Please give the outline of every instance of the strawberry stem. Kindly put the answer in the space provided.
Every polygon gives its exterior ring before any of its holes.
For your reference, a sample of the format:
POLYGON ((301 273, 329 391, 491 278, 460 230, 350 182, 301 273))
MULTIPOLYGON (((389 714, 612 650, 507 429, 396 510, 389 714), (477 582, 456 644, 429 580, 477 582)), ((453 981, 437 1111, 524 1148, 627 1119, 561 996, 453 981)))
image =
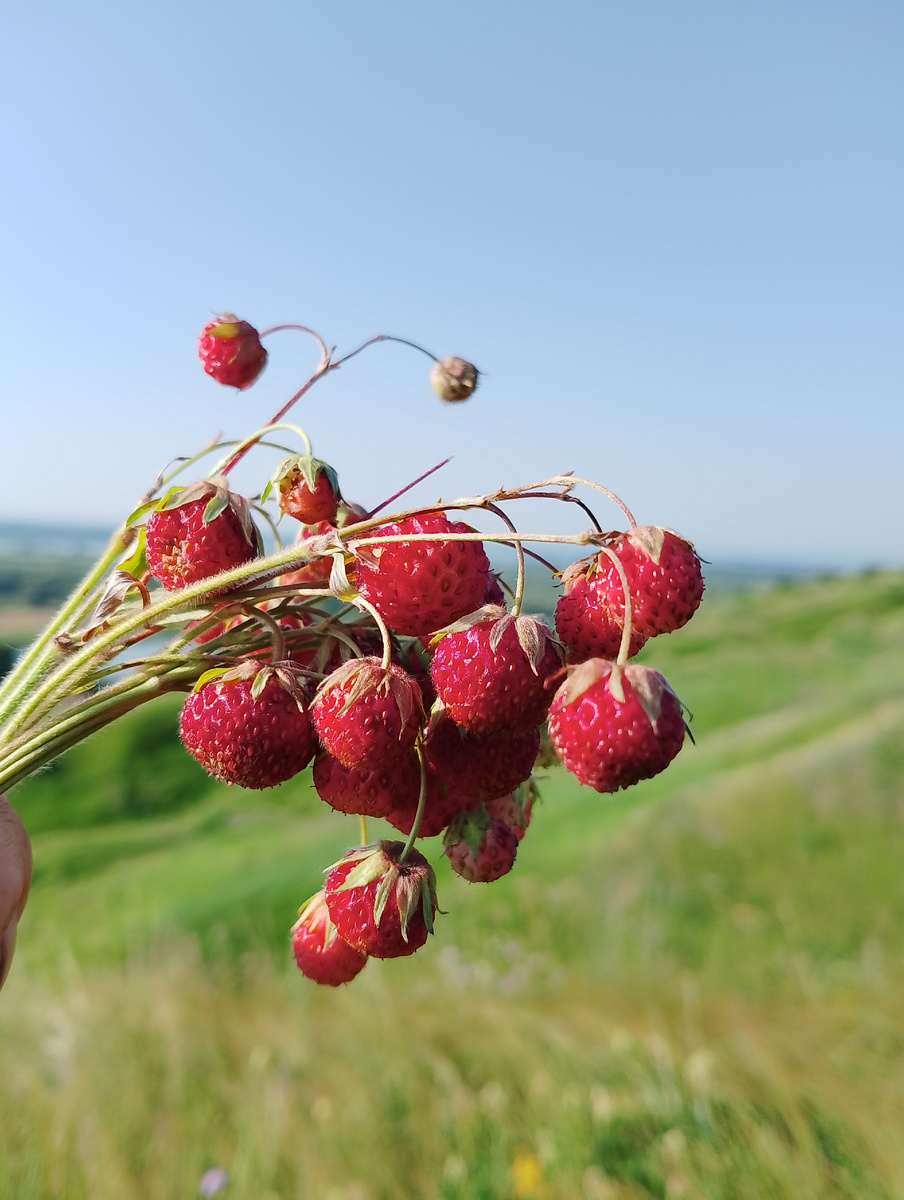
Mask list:
POLYGON ((245 613, 261 623, 266 627, 272 638, 272 664, 283 662, 286 658, 285 640, 280 625, 268 613, 253 605, 245 605, 241 607, 245 613))
POLYGON ((368 520, 372 518, 391 503, 446 465, 451 461, 454 456, 449 456, 422 474, 389 497, 371 510, 367 515, 368 520))
POLYGON ((304 332, 316 340, 320 348, 321 352, 322 358, 329 359, 330 353, 321 336, 314 330, 304 325, 298 324, 281 324, 269 328, 260 332, 258 336, 262 338, 276 332, 288 330, 304 332))
POLYGON ((427 787, 427 766, 422 741, 419 739, 416 745, 416 751, 418 756, 420 772, 420 787, 417 807, 412 827, 398 860, 400 864, 405 861, 414 845, 423 816, 426 801, 427 787))
MULTIPOLYGON (((517 559, 517 579, 512 610, 512 614, 516 617, 520 615, 523 599, 525 583, 525 569, 524 552, 520 542, 516 539, 513 543, 517 559)), ((499 517, 508 527, 511 532, 517 534, 517 528, 506 513, 494 504, 487 504, 485 508, 499 517)))
POLYGON ((600 552, 606 554, 615 566, 622 586, 624 601, 624 621, 616 665, 620 668, 624 666, 628 659, 632 632, 632 604, 629 584, 622 562, 611 548, 605 545, 600 545, 600 552))
MULTIPOLYGON (((391 335, 375 335, 338 360, 332 360, 333 349, 328 348, 322 338, 312 330, 305 326, 296 325, 275 326, 265 332, 270 333, 282 329, 296 329, 311 334, 317 341, 321 349, 321 362, 313 374, 289 399, 270 420, 269 426, 277 424, 294 404, 323 376, 337 369, 372 345, 380 342, 389 341, 405 345, 418 351, 437 362, 436 356, 417 343, 391 335)), ((233 469, 262 434, 237 450, 222 469, 222 473, 226 475, 233 469)))
POLYGON ((632 528, 637 524, 631 511, 615 493, 601 485, 593 481, 574 476, 570 474, 565 474, 549 481, 570 485, 579 484, 590 487, 602 493, 615 503, 625 515, 632 528))
POLYGON ((390 636, 385 622, 376 607, 359 594, 353 602, 356 606, 369 613, 374 619, 380 631, 383 649, 381 667, 383 671, 387 671, 390 665, 392 652, 392 645, 390 636))
POLYGON ((286 429, 296 433, 305 444, 307 454, 312 455, 312 446, 308 436, 302 427, 291 423, 274 421, 238 442, 236 449, 231 456, 227 456, 220 461, 205 478, 212 479, 219 475, 224 474, 235 465, 235 454, 242 455, 267 434, 277 429, 286 429))

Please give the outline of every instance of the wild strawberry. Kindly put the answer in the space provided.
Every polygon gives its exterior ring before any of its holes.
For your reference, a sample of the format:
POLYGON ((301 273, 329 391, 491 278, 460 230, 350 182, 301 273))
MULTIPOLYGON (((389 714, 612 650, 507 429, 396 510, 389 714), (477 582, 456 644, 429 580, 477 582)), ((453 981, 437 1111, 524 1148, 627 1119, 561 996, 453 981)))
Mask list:
MULTIPOLYGON (((334 559, 328 553, 321 556, 314 558, 296 571, 288 572, 278 577, 275 582, 279 586, 294 586, 300 588, 316 588, 322 586, 329 580, 334 559)), ((324 520, 301 530, 293 544, 304 550, 309 550, 315 545, 314 538, 335 532, 335 527, 328 521, 324 520)))
POLYGON ((535 618, 508 614, 504 609, 488 606, 469 622, 450 627, 435 647, 430 671, 439 697, 453 721, 475 733, 514 736, 532 729, 545 719, 551 698, 546 683, 561 667, 561 653, 547 628, 535 618))
POLYGON ((661 673, 639 664, 628 664, 622 671, 603 659, 591 659, 575 668, 557 691, 549 715, 549 733, 565 766, 582 782, 601 792, 613 792, 659 773, 671 762, 683 745, 685 730, 682 706, 661 673))
POLYGON ((366 966, 367 955, 351 947, 339 937, 329 915, 323 891, 319 891, 300 911, 299 916, 291 931, 292 948, 297 965, 305 976, 320 984, 334 987, 349 982, 366 966))
POLYGON ((484 802, 488 814, 505 822, 514 832, 519 842, 523 839, 531 820, 533 806, 538 796, 538 790, 533 780, 529 779, 525 784, 506 794, 484 802))
POLYGON ((374 768, 360 771, 348 769, 324 749, 315 756, 312 779, 320 799, 337 811, 371 817, 386 817, 397 809, 416 811, 420 786, 420 771, 417 756, 409 752, 392 761, 374 768))
POLYGON ((424 748, 428 764, 444 783, 447 792, 455 792, 458 798, 458 812, 473 808, 480 803, 509 792, 529 778, 536 759, 540 743, 540 731, 536 727, 514 737, 489 737, 470 732, 457 725, 447 715, 434 723, 425 741, 424 748))
POLYGON ((247 503, 242 497, 228 491, 224 479, 196 484, 175 493, 150 515, 146 523, 146 557, 150 573, 168 590, 176 590, 252 560, 259 556, 259 536, 251 520, 247 503))
POLYGON ((401 856, 405 846, 401 841, 384 841, 351 851, 328 871, 324 892, 329 913, 339 935, 348 944, 372 957, 389 958, 409 955, 422 946, 433 931, 433 921, 437 908, 434 872, 425 858, 413 848, 403 862, 401 856))
POLYGON ((468 399, 476 388, 479 380, 479 372, 472 364, 456 356, 450 356, 441 361, 436 359, 430 375, 431 385, 438 396, 446 402, 458 402, 468 399))
POLYGON ((493 572, 488 572, 487 580, 487 584, 482 603, 485 605, 496 605, 505 607, 505 596, 500 581, 499 576, 493 572))
POLYGON ((376 656, 350 660, 334 671, 320 684, 311 706, 311 716, 322 743, 331 754, 350 769, 361 770, 388 763, 413 746, 424 717, 422 697, 417 682, 401 668, 392 663, 384 669, 376 656))
POLYGON ((247 322, 240 320, 231 313, 226 313, 206 325, 200 336, 198 350, 205 372, 212 376, 218 383, 244 390, 254 382, 265 366, 267 359, 267 352, 262 344, 257 330, 247 322))
MULTIPOLYGON (((611 547, 622 562, 628 582, 632 601, 632 627, 639 636, 648 637, 671 632, 686 624, 699 606, 704 589, 701 562, 690 543, 668 530, 656 527, 635 527, 612 542, 611 547)), ((620 624, 624 619, 624 601, 621 583, 615 565, 608 559, 604 566, 601 555, 601 568, 606 575, 609 611, 620 624)))
POLYGON ((307 525, 314 525, 322 521, 335 524, 340 498, 338 478, 334 469, 324 462, 309 455, 294 455, 280 464, 273 477, 278 489, 277 502, 283 512, 307 525))
MULTIPOLYGON (((623 631, 624 605, 620 605, 620 617, 613 616, 610 606, 611 581, 606 569, 612 567, 609 557, 602 553, 572 564, 562 575, 564 589, 556 607, 555 618, 556 632, 566 649, 569 662, 576 663, 592 657, 599 657, 614 660, 619 653, 623 631)), ((632 634, 629 647, 629 657, 636 655, 645 643, 646 638, 638 633, 632 623, 632 634)))
MULTIPOLYGON (((356 550, 355 579, 362 594, 377 608, 388 624, 400 633, 419 636, 432 632, 479 608, 486 590, 489 562, 480 541, 438 541, 403 541, 363 546, 356 550)), ((368 532, 367 537, 472 532, 468 526, 460 522, 450 522, 443 513, 436 512, 385 525, 368 532)))
POLYGON ((249 660, 216 679, 203 684, 185 700, 180 717, 180 736, 186 748, 208 773, 218 779, 252 789, 261 789, 281 783, 300 772, 312 758, 317 747, 316 738, 303 702, 302 694, 291 673, 284 668, 263 667, 249 660))
POLYGON ((519 840, 514 830, 501 819, 490 816, 482 805, 476 812, 460 815, 449 827, 444 838, 444 851, 454 871, 470 882, 489 882, 494 881, 511 871, 517 852, 519 840))
MULTIPOLYGON (((463 788, 459 780, 448 781, 442 778, 430 764, 425 765, 425 804, 418 827, 418 838, 432 837, 442 832, 459 812, 474 808, 478 802, 474 796, 463 788)), ((407 772, 405 787, 395 789, 395 801, 391 810, 385 814, 385 819, 402 833, 410 834, 417 814, 420 786, 420 767, 416 756, 412 755, 418 774, 418 788, 415 793, 407 786, 407 772)))

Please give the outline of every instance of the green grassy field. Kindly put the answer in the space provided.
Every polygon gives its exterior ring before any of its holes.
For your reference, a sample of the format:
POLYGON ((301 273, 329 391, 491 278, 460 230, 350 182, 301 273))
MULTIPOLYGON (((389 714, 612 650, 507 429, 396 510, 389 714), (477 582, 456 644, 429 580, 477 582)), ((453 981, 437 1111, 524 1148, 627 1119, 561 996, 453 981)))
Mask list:
POLYGON ((437 840, 425 845, 439 872, 441 916, 431 943, 411 959, 371 964, 351 986, 333 991, 307 983, 291 963, 285 935, 299 904, 319 886, 322 868, 358 839, 357 821, 324 810, 305 777, 260 796, 212 786, 175 742, 173 704, 133 714, 13 793, 35 840, 35 881, 13 970, 0 1002, 0 1197, 87 1200, 192 1197, 203 1169, 218 1163, 231 1171, 227 1200, 353 1200, 527 1198, 893 1198, 904 1188, 904 574, 880 573, 712 595, 690 627, 645 650, 694 711, 696 739, 663 776, 615 797, 600 797, 555 768, 542 781, 544 799, 510 876, 492 885, 468 885, 444 870, 437 840))

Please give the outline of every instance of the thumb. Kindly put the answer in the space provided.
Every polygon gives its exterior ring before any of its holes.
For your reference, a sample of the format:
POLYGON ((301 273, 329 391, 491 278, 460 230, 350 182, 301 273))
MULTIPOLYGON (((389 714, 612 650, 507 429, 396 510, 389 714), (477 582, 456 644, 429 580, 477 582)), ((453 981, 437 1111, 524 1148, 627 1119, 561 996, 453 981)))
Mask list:
POLYGON ((2 987, 10 968, 15 946, 17 925, 25 906, 31 882, 32 868, 32 855, 29 837, 18 815, 5 796, 0 796, 0 987, 2 987))

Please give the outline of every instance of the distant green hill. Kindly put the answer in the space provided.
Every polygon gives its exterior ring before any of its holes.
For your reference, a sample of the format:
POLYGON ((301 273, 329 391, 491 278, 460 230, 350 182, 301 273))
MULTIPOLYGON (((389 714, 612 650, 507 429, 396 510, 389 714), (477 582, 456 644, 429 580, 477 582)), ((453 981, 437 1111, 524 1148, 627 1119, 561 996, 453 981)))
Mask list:
POLYGON ((430 944, 409 959, 371 963, 347 989, 319 989, 299 976, 287 952, 287 930, 297 907, 319 884, 322 869, 358 838, 357 821, 326 811, 304 777, 267 793, 248 793, 209 784, 177 747, 172 704, 121 721, 12 794, 34 832, 36 876, 13 971, 0 1003, 0 1195, 40 1200, 194 1195, 203 1169, 221 1163, 234 1177, 226 1197, 322 1196, 331 1200, 695 1200, 889 1200, 904 1193, 904 1107, 900 1070, 904 1024, 904 574, 887 572, 711 594, 689 627, 644 648, 693 710, 696 737, 664 775, 613 797, 599 796, 553 768, 512 874, 491 885, 469 885, 451 875, 434 840, 424 848, 438 868, 442 914, 430 944))

